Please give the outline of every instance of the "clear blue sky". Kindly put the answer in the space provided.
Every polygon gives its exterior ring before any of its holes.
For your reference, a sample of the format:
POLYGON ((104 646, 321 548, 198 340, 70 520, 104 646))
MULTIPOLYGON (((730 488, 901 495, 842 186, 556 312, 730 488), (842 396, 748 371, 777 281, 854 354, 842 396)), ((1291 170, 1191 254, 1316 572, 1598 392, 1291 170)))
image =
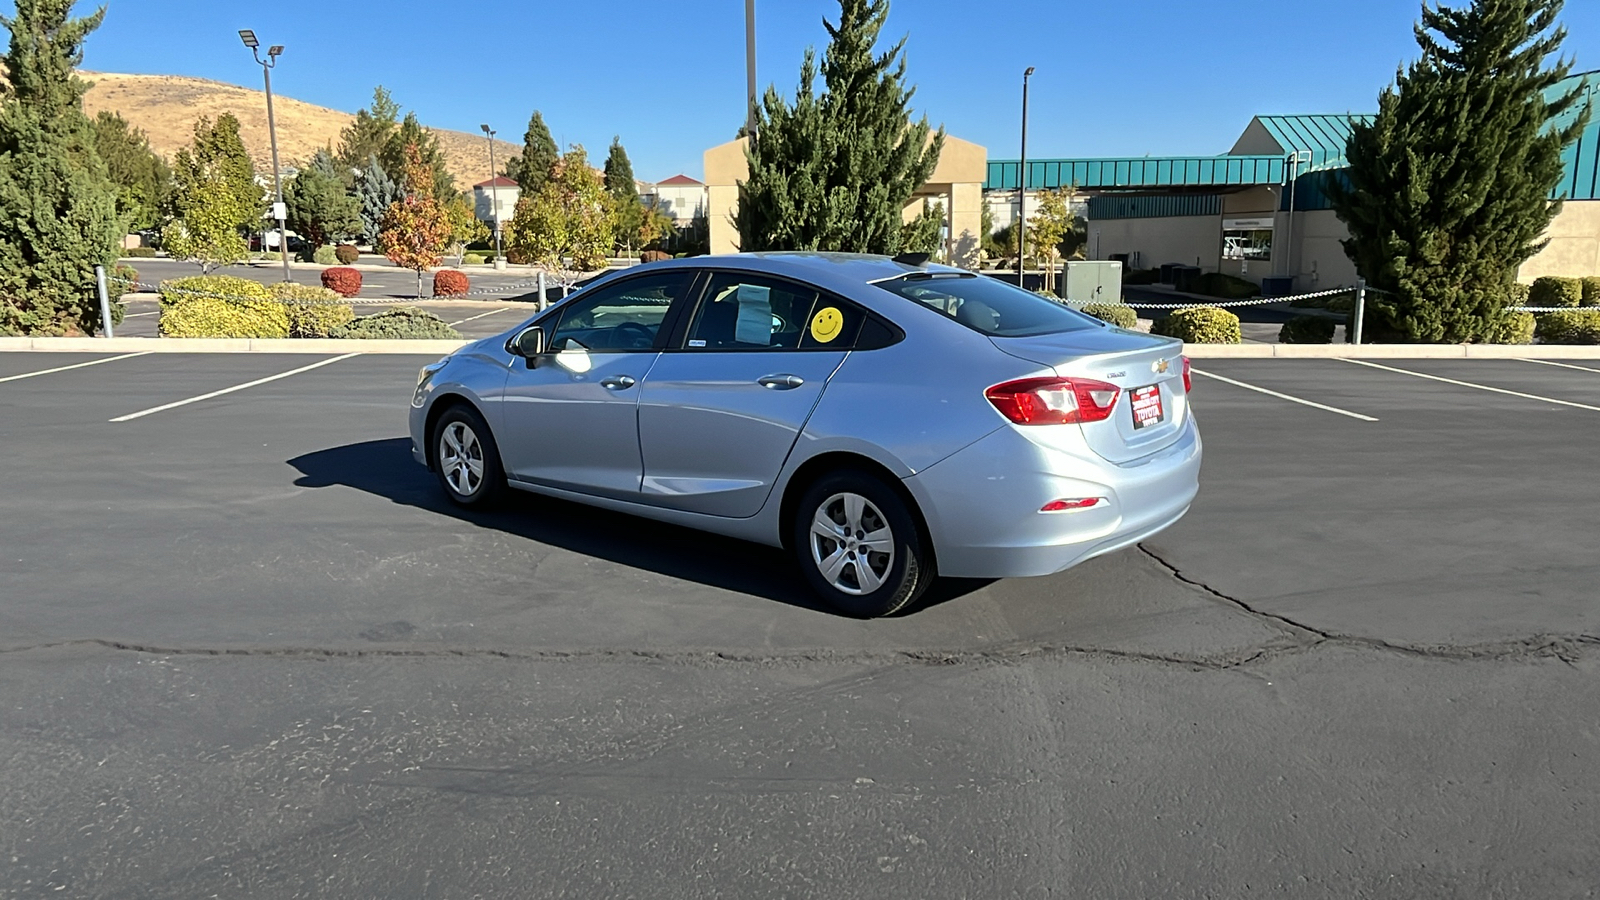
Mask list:
MULTIPOLYGON (((700 178, 703 149, 731 138, 743 119, 744 61, 742 0, 615 0, 602 4, 548 0, 481 0, 463 4, 394 0, 378 4, 247 3, 236 0, 108 0, 108 19, 87 45, 85 68, 116 72, 191 75, 255 87, 261 75, 235 33, 245 27, 288 49, 275 73, 275 89, 301 100, 351 112, 365 105, 378 82, 429 125, 473 132, 485 121, 518 143, 532 109, 541 109, 559 143, 584 143, 594 158, 619 133, 641 179, 658 180, 681 171, 700 178)), ((1254 114, 1371 111, 1378 91, 1416 50, 1410 30, 1419 8, 1416 0, 1358 0, 1306 3, 1278 0, 1120 0, 1116 2, 895 0, 884 36, 908 35, 908 61, 918 109, 957 136, 986 146, 991 158, 1016 157, 1021 71, 1033 64, 1029 145, 1032 157, 1224 153, 1254 114)), ((803 48, 825 45, 822 16, 836 17, 838 0, 757 0, 758 82, 792 94, 803 48)), ((1570 33, 1566 50, 1581 70, 1600 69, 1600 0, 1569 0, 1563 17, 1570 33)))

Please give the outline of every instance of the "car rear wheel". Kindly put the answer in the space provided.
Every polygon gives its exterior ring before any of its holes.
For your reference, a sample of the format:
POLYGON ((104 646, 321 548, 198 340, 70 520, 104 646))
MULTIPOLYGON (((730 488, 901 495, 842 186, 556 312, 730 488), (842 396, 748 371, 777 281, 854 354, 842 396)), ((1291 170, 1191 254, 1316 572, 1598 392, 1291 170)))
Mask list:
POLYGON ((486 506, 501 498, 506 490, 505 479, 496 444, 487 425, 477 411, 468 406, 456 406, 443 414, 436 423, 433 434, 436 473, 445 492, 452 501, 463 506, 486 506))
POLYGON ((809 487, 797 507, 792 527, 792 542, 801 570, 813 589, 833 606, 850 615, 862 617, 887 616, 905 607, 921 595, 933 578, 933 567, 913 516, 901 496, 877 478, 862 472, 841 472, 825 476, 809 487))

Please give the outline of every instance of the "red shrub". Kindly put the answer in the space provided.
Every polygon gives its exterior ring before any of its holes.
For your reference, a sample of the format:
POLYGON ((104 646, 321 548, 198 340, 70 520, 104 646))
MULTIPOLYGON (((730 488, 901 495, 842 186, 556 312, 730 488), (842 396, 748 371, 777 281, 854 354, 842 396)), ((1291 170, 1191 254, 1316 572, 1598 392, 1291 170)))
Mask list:
POLYGON ((340 244, 335 249, 336 259, 343 265, 349 265, 355 263, 359 257, 359 250, 355 245, 349 244, 340 244))
POLYGON ((641 263, 648 263, 666 260, 673 258, 671 254, 658 250, 646 250, 641 253, 640 258, 641 263))
POLYGON ((461 296, 467 294, 470 288, 470 282, 468 276, 458 270, 443 269, 435 273, 433 281, 433 295, 437 297, 454 296, 461 296))
POLYGON ((360 272, 352 268, 342 267, 334 267, 323 270, 321 274, 321 281, 324 287, 331 289, 347 298, 353 297, 360 291, 362 284, 362 277, 360 272))

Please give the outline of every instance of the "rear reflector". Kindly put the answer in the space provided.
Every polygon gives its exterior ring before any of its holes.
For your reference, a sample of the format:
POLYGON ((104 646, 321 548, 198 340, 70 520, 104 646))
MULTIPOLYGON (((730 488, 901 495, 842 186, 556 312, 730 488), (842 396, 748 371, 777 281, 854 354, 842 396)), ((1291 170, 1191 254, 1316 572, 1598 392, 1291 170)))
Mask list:
POLYGON ((1191 362, 1187 355, 1181 357, 1182 363, 1182 377, 1186 395, 1193 390, 1192 389, 1191 362))
POLYGON ((1105 420, 1111 415, 1121 390, 1114 385, 1092 379, 1076 378, 1030 378, 1004 383, 988 389, 984 394, 994 407, 1011 422, 1021 425, 1037 425, 1087 423, 1105 420))
POLYGON ((1059 512, 1090 508, 1099 504, 1102 498, 1081 498, 1079 499, 1059 499, 1050 502, 1041 507, 1040 512, 1059 512))

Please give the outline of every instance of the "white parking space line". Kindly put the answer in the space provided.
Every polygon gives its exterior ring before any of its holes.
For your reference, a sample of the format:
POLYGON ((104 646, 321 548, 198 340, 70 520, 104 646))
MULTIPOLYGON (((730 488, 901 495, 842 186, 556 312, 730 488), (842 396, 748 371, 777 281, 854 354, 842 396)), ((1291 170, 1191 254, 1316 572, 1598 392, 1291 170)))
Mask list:
POLYGON ((1460 386, 1558 405, 1600 412, 1600 406, 1596 406, 1532 394, 1417 372, 1356 359, 1345 358, 1340 361, 1460 386))
POLYGON ((1277 398, 1314 408, 1368 422, 1378 422, 1377 418, 1285 394, 1198 369, 1190 369, 1193 373, 1277 398))
POLYGON ((479 314, 460 320, 446 323, 452 327, 458 325, 514 309, 516 307, 506 307, 479 314))
POLYGON ((136 317, 158 315, 160 311, 156 311, 135 313, 125 313, 123 318, 131 318, 136 317))
POLYGON ((0 383, 14 381, 59 372, 82 368, 134 357, 148 355, 151 351, 141 351, 88 361, 80 363, 4 377, 0 377, 0 383))
POLYGON ((315 363, 241 384, 154 407, 108 420, 113 423, 123 422, 239 391, 302 373, 360 355, 358 351, 318 361, 315 363))
POLYGON ((1517 361, 1585 371, 1600 374, 1600 368, 1595 368, 1591 367, 1531 358, 1517 358, 1517 361))

